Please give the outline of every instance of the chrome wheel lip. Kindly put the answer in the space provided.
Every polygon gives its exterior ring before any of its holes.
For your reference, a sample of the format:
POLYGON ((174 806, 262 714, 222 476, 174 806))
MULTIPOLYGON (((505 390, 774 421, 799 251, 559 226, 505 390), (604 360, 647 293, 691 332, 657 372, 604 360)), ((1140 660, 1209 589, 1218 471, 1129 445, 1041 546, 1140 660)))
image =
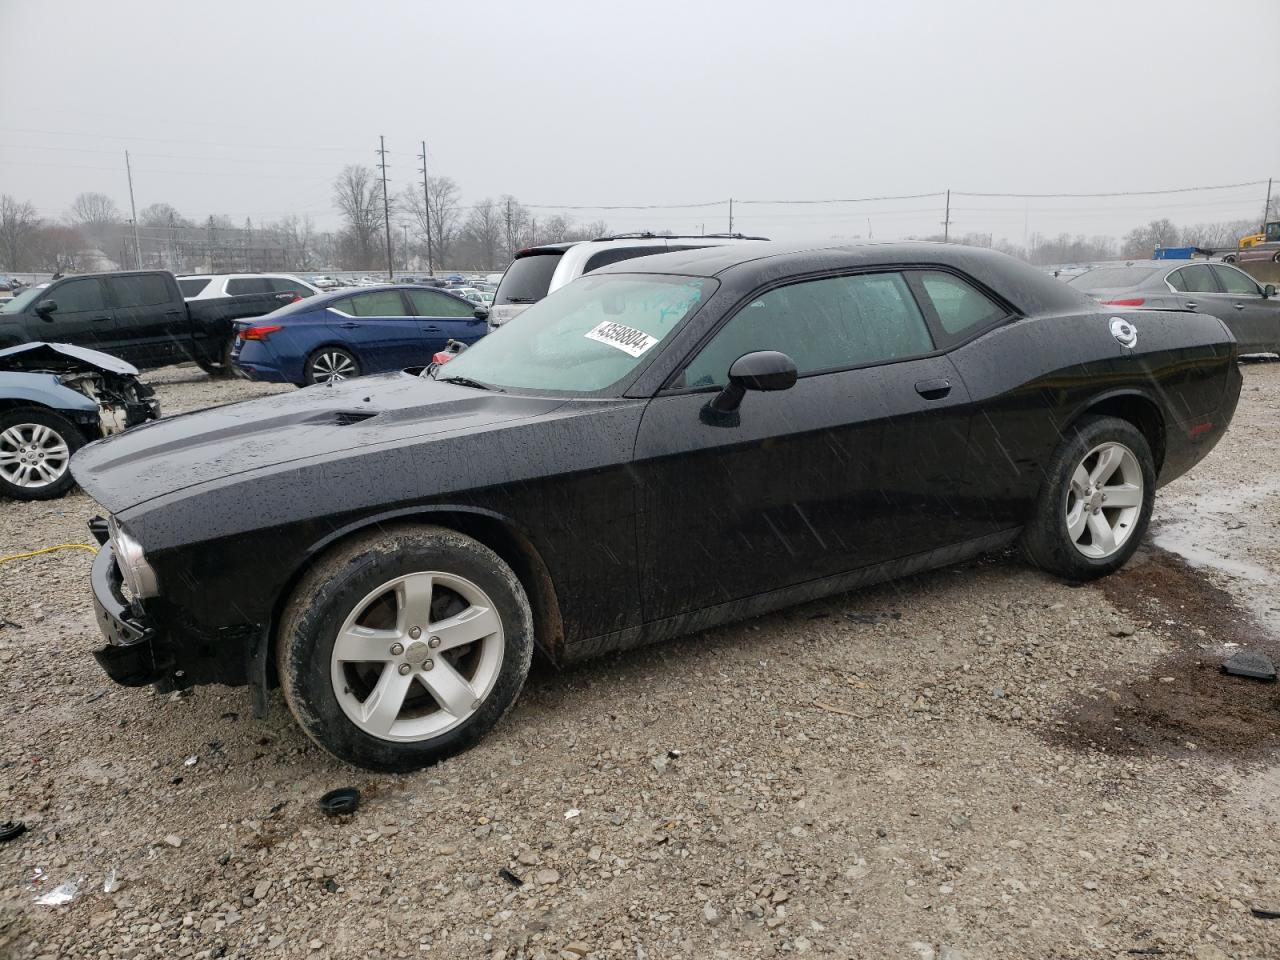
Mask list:
POLYGON ((16 487, 33 490, 46 488, 60 481, 69 468, 70 448, 65 438, 54 428, 38 423, 17 423, 0 432, 0 476, 16 487))
POLYGON ((361 731, 380 740, 399 743, 422 743, 436 738, 467 722, 481 707, 497 685, 505 653, 505 636, 498 610, 483 589, 463 576, 443 571, 422 571, 393 578, 368 593, 350 612, 338 632, 330 658, 330 677, 334 695, 345 716, 361 731), (346 663, 372 663, 376 658, 351 658, 340 653, 344 637, 367 640, 383 665, 374 689, 363 701, 350 689, 345 670, 346 663), (420 623, 413 610, 421 608, 424 582, 427 608, 435 586, 446 587, 461 596, 470 606, 443 621, 420 623), (390 591, 397 592, 397 624, 394 629, 378 630, 356 626, 356 622, 370 605, 390 591), (471 676, 465 678, 442 655, 447 650, 479 643, 479 656, 471 676), (436 710, 417 716, 402 717, 404 699, 417 685, 436 700, 436 710), (389 710, 382 710, 374 697, 399 696, 391 724, 384 726, 389 710), (464 628, 483 619, 479 637, 461 642, 452 642, 467 635, 464 628), (445 698, 455 700, 452 712, 441 705, 440 683, 450 686, 445 698), (450 640, 449 630, 463 628, 450 640), (466 686, 455 684, 460 677, 466 686))
POLYGON ((1078 463, 1069 478, 1062 505, 1067 534, 1075 549, 1087 559, 1106 560, 1124 549, 1137 528, 1145 502, 1145 482, 1141 465, 1135 453, 1122 443, 1107 441, 1092 447, 1078 463))
POLYGON ((311 364, 312 380, 317 383, 336 382, 344 381, 356 375, 357 369, 354 359, 347 352, 335 349, 330 351, 323 351, 314 358, 311 364))

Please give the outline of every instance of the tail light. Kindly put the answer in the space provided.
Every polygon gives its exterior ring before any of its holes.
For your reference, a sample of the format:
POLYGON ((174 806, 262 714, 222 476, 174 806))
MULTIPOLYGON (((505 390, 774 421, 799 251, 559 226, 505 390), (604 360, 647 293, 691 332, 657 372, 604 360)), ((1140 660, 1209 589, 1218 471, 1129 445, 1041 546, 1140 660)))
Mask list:
POLYGON ((446 350, 442 350, 435 353, 432 357, 432 364, 442 365, 450 361, 456 355, 446 350))
POLYGON ((245 341, 266 341, 270 335, 283 329, 282 325, 270 325, 252 326, 245 329, 240 333, 241 339, 245 341))
POLYGON ((1145 304, 1145 298, 1123 298, 1121 299, 1116 299, 1100 301, 1105 305, 1109 305, 1131 307, 1137 307, 1145 304))

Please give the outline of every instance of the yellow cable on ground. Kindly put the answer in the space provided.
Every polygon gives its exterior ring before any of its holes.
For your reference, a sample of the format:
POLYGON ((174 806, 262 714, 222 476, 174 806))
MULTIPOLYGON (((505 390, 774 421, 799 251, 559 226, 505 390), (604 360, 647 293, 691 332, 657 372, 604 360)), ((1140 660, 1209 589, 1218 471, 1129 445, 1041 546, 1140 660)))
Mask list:
POLYGON ((68 543, 48 547, 24 553, 0 557, 0 564, 41 555, 61 550, 80 549, 96 553, 98 548, 94 545, 77 543, 68 543))

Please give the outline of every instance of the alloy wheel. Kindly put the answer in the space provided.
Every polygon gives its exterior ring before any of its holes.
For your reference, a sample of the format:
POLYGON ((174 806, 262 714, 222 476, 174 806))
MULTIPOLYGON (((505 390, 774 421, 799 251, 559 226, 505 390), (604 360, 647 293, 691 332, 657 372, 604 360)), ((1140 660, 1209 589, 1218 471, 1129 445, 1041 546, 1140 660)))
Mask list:
POLYGON ((505 648, 503 627, 494 603, 474 582, 454 574, 435 571, 407 574, 383 584, 364 597, 349 614, 338 633, 331 657, 331 679, 335 696, 347 717, 361 730, 380 739, 402 742, 423 741, 440 735, 470 719, 491 692, 500 674, 505 648))
POLYGON ((1116 442, 1105 442, 1091 449, 1074 470, 1067 489, 1064 508, 1068 535, 1079 552, 1090 559, 1106 559, 1122 549, 1138 525, 1144 501, 1144 484, 1141 466, 1136 456, 1128 447, 1116 442))
POLYGON ((18 423, 0 433, 0 475, 15 486, 30 489, 43 488, 55 483, 64 475, 69 466, 70 448, 64 437, 51 427, 36 423, 18 423))
POLYGON ((345 352, 335 350, 320 353, 312 360, 312 380, 316 383, 335 382, 342 381, 355 376, 358 371, 354 359, 345 352))

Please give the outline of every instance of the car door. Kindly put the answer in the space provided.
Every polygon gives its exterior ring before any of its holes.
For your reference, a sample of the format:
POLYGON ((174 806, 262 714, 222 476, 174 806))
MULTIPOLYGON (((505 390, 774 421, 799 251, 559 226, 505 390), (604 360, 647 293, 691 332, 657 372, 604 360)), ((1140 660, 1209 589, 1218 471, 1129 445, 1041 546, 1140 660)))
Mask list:
POLYGON ((1237 268, 1224 264, 1212 264, 1211 269, 1224 292, 1221 296, 1237 318, 1239 331, 1236 335, 1243 353, 1251 350, 1272 351, 1280 342, 1280 304, 1263 297, 1261 288, 1254 279, 1237 268))
POLYGON ((405 292, 419 318, 424 355, 414 362, 423 363, 428 362, 432 354, 443 349, 450 338, 470 345, 488 333, 488 324, 475 316, 476 306, 457 297, 431 290, 410 290, 405 292))
POLYGON ((124 358, 142 365, 157 365, 184 360, 190 355, 192 331, 188 311, 179 289, 164 273, 125 273, 104 278, 114 307, 116 336, 124 358))
POLYGON ((376 289, 351 295, 329 306, 327 323, 336 342, 349 345, 359 360, 364 374, 399 369, 419 362, 423 351, 418 318, 414 315, 399 289, 376 289))
POLYGON ((53 283, 34 300, 29 312, 28 331, 32 339, 68 343, 100 350, 127 360, 133 360, 120 339, 114 312, 110 305, 103 281, 95 276, 66 279, 53 283), (55 311, 42 316, 35 313, 35 307, 45 301, 53 301, 57 307, 55 311))
POLYGON ((688 362, 681 374, 646 407, 637 438, 636 469, 642 497, 641 546, 644 617, 650 622, 927 550, 948 534, 900 511, 913 492, 895 485, 908 473, 940 471, 942 483, 963 475, 967 393, 947 358, 937 355, 921 311, 902 273, 882 272, 807 280, 765 290, 741 307, 688 362), (748 393, 732 426, 708 422, 702 410, 726 381, 728 368, 739 356, 758 350, 779 350, 794 358, 800 378, 791 389, 774 393, 748 393))

